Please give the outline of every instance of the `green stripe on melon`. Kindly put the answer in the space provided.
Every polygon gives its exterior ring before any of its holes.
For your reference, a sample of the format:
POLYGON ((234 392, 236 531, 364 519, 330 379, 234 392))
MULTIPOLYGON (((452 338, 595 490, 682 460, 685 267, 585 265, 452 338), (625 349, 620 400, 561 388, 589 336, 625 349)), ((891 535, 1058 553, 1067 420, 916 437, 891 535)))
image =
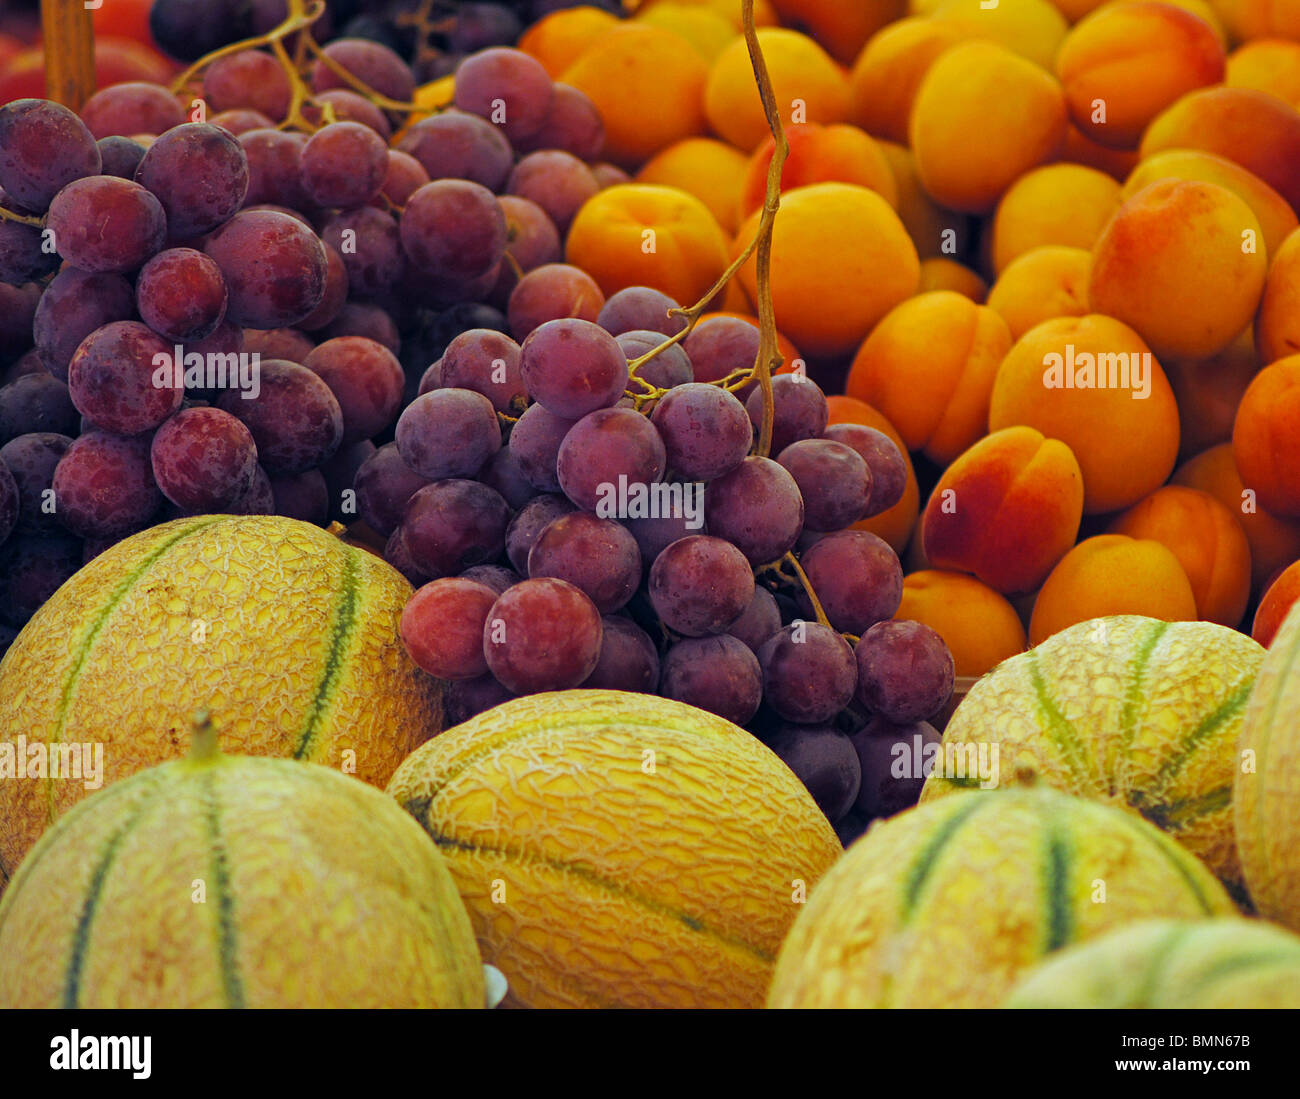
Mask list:
POLYGON ((1300 938, 1260 920, 1225 918, 1205 921, 1155 920, 1138 922, 1054 955, 1026 973, 1005 1001, 1005 1007, 1064 1009, 1149 1009, 1300 1008, 1300 938))
POLYGON ((876 823, 821 880, 782 946, 768 1000, 771 1007, 995 1007, 1020 975, 1058 948, 1092 938, 1134 920, 1161 916, 1194 918, 1235 912, 1230 897, 1207 868, 1168 836, 1136 815, 1038 786, 1034 788, 957 793, 876 823))
MULTIPOLYGON (((1027 769, 1061 790, 1137 813, 1166 831, 1207 862, 1233 892, 1242 893, 1242 877, 1232 833, 1231 789, 1236 766, 1236 740, 1264 651, 1252 638, 1206 621, 1171 623, 1131 615, 1086 621, 1057 634, 1027 653, 1010 658, 978 681, 958 707, 944 732, 944 747, 985 743, 997 748, 1001 781, 1027 769)), ((936 768, 923 787, 922 803, 961 790, 969 784, 936 768)))
POLYGON ((439 851, 403 811, 380 791, 324 767, 287 760, 218 755, 202 736, 195 755, 129 777, 72 807, 35 845, 0 902, 0 1008, 363 1007, 482 1007, 485 995, 483 972, 467 915, 439 851))

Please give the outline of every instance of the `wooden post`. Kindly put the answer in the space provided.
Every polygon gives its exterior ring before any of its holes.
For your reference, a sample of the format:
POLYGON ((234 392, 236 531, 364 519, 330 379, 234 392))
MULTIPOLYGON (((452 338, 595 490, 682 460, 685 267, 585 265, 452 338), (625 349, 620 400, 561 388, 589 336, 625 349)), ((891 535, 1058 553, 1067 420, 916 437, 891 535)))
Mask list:
POLYGON ((47 97, 78 112, 96 88, 93 40, 92 12, 106 0, 41 0, 41 8, 45 53, 47 97))

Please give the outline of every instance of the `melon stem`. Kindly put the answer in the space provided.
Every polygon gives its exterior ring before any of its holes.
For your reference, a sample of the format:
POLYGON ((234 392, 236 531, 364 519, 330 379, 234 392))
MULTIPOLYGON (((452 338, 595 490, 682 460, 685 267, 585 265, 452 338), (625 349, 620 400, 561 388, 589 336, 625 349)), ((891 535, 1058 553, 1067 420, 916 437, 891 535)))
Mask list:
POLYGON ((192 737, 189 758, 192 762, 201 763, 211 762, 220 754, 216 734, 209 709, 203 708, 195 712, 192 721, 192 737))

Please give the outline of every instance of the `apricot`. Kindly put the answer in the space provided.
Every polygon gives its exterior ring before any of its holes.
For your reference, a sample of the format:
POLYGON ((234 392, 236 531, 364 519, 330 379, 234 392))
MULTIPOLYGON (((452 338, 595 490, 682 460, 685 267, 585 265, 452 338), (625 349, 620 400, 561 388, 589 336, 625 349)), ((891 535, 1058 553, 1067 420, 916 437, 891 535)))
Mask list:
POLYGON ((682 36, 660 27, 626 22, 598 38, 561 76, 562 81, 586 93, 601 113, 606 133, 605 158, 631 171, 660 150, 687 137, 703 134, 706 126, 702 95, 708 76, 708 65, 682 36))
POLYGON ((887 24, 901 17, 906 9, 906 0, 771 0, 785 24, 805 31, 819 41, 841 64, 851 64, 872 35, 887 24))
POLYGON ((999 0, 995 6, 983 7, 980 0, 943 0, 933 11, 934 17, 954 24, 962 31, 965 38, 987 38, 1011 50, 1049 71, 1068 31, 1067 22, 1056 7, 1047 0, 999 0))
MULTIPOLYGON (((839 183, 821 183, 786 192, 775 221, 771 254, 771 285, 777 325, 809 356, 826 357, 852 353, 885 313, 915 292, 919 281, 919 256, 896 213, 881 196, 862 187, 839 183)), ((756 232, 761 215, 756 212, 742 225, 732 245, 732 258, 739 256, 756 232)), ((751 257, 738 276, 751 303, 757 299, 755 257, 751 257)))
POLYGON ((1275 515, 1290 519, 1300 519, 1300 353, 1275 361, 1259 372, 1247 388, 1238 408, 1233 428, 1232 442, 1234 459, 1245 486, 1255 490, 1260 505, 1275 515))
POLYGON ((712 138, 694 137, 677 142, 658 153, 638 171, 635 178, 637 182, 665 185, 686 191, 702 201, 728 234, 734 234, 738 224, 738 206, 748 162, 744 154, 730 145, 712 138))
POLYGON ((582 206, 571 225, 566 244, 567 262, 589 273, 607 297, 628 286, 650 286, 668 295, 683 305, 691 305, 703 297, 727 268, 727 239, 714 217, 700 200, 682 190, 656 185, 635 183, 615 185, 600 191, 582 206))
POLYGON ((1065 246, 1043 246, 1026 252, 1011 261, 999 275, 988 293, 986 304, 1001 316, 1007 324, 1013 340, 1017 340, 1032 328, 1043 322, 1061 317, 1081 317, 1088 313, 1087 284, 1092 254, 1082 249, 1065 246))
POLYGON ((1120 186, 1112 177, 1094 169, 1075 164, 1057 163, 1032 170, 1015 181, 1002 197, 993 220, 992 261, 994 271, 1000 274, 1013 259, 1034 248, 1047 245, 1061 245, 1090 250, 1121 203, 1120 186))
POLYGON ((1234 461, 1231 442, 1217 445, 1187 461, 1175 472, 1171 483, 1206 490, 1228 508, 1241 524, 1251 548, 1252 570, 1252 590, 1259 593, 1278 570, 1300 556, 1300 524, 1273 515, 1259 505, 1254 492, 1246 489, 1234 461))
POLYGON ((1265 38, 1280 38, 1300 40, 1300 4, 1293 0, 1213 0, 1213 6, 1223 21, 1232 39, 1239 42, 1265 38))
POLYGON ((840 423, 855 423, 876 429, 887 435, 899 449, 906 465, 907 479, 903 496, 894 506, 871 518, 855 524, 853 528, 869 531, 889 543, 897 554, 902 555, 913 533, 919 510, 919 487, 911 457, 902 438, 892 424, 880 412, 864 402, 844 395, 828 395, 827 400, 829 411, 828 426, 840 423))
POLYGON ((1158 360, 1135 331, 1113 318, 1091 314, 1047 321, 1026 332, 1005 356, 995 379, 990 405, 989 431, 1023 424, 1066 443, 1077 458, 1084 477, 1085 514, 1099 514, 1132 505, 1165 482, 1175 463, 1179 441, 1178 413, 1171 388, 1158 360))
POLYGON ((1215 184, 1173 179, 1153 182, 1124 202, 1094 245, 1088 292, 1091 309, 1124 321, 1137 331, 1159 356, 1205 357, 1221 351, 1249 324, 1259 303, 1267 271, 1267 257, 1260 224, 1250 207, 1232 192, 1215 184))
POLYGON ((933 202, 921 185, 912 153, 906 146, 887 141, 878 141, 878 145, 889 163, 894 175, 898 193, 897 212, 921 258, 929 258, 941 255, 963 254, 968 250, 971 235, 968 219, 933 202))
POLYGON ((1079 22, 1066 37, 1056 61, 1056 72, 1063 86, 1072 121, 1093 141, 1119 148, 1135 148, 1152 119, 1188 92, 1220 82, 1225 72, 1225 48, 1205 21, 1170 4, 1131 0, 1118 0, 1104 5, 1079 22))
POLYGON ((1105 534, 1086 539, 1069 551, 1051 572, 1035 600, 1029 628, 1029 643, 1035 646, 1061 630, 1090 619, 1115 615, 1139 615, 1169 621, 1191 621, 1197 618, 1196 604, 1190 581, 1174 553, 1157 540, 1132 538, 1121 534, 1105 534))
POLYGON ((1235 628, 1241 620, 1249 600, 1251 581, 1251 560, 1248 540, 1234 514, 1208 492, 1177 485, 1166 485, 1115 518, 1109 532, 1158 542, 1167 547, 1178 559, 1191 585, 1199 619, 1235 628))
POLYGON ((1300 352, 1300 229, 1288 235, 1272 258, 1255 324, 1255 341, 1259 362, 1265 365, 1300 352))
POLYGON ((663 28, 681 35, 707 63, 712 63, 737 36, 737 29, 731 21, 715 11, 703 6, 683 4, 674 0, 638 10, 633 21, 663 28))
POLYGON ((953 656, 955 674, 959 677, 979 677, 1005 660, 1024 651, 1027 643, 1024 629, 1014 608, 1003 596, 974 578, 957 573, 927 569, 913 572, 904 578, 901 604, 894 618, 920 622, 935 630, 943 639, 953 656))
POLYGON ((1287 235, 1295 229, 1298 223, 1296 213, 1277 191, 1240 165, 1214 154, 1189 149, 1173 149, 1154 154, 1139 162, 1124 182, 1122 193, 1125 200, 1152 183, 1168 178, 1213 183, 1234 193, 1251 208, 1259 222, 1267 256, 1271 260, 1287 235))
POLYGON ((1104 172, 1121 183, 1137 165, 1139 160, 1136 150, 1113 149, 1094 141, 1072 123, 1068 124, 1065 145, 1059 159, 1063 162, 1080 164, 1104 172))
POLYGON ((584 5, 553 12, 545 16, 527 29, 519 39, 518 48, 536 58, 553 78, 559 78, 594 42, 621 25, 619 19, 607 11, 592 6, 584 5))
MULTIPOLYGON (((1296 561, 1282 571, 1268 587, 1260 602, 1252 623, 1251 636, 1260 644, 1266 647, 1270 646, 1279 629, 1293 606, 1300 601, 1300 561, 1296 561)), ((906 580, 903 588, 906 594, 906 580)))
MULTIPOLYGON (((855 184, 877 192, 893 207, 897 206, 898 196, 897 184, 890 164, 877 142, 863 130, 847 124, 825 126, 809 123, 802 126, 791 127, 787 134, 790 152, 782 171, 781 192, 821 182, 838 182, 855 184)), ((775 140, 770 136, 747 161, 739 206, 739 217, 744 218, 761 208, 765 201, 768 173, 775 150, 775 140)))
POLYGON ((1053 77, 1032 62, 995 43, 971 40, 944 51, 930 66, 916 95, 908 128, 920 182, 935 201, 958 211, 988 213, 1010 185, 1028 170, 1054 158, 1062 148, 1066 133, 1066 108, 1061 88, 1053 77))
POLYGON ((1248 328, 1221 352, 1206 359, 1173 359, 1164 364, 1178 405, 1180 420, 1180 461, 1231 438, 1236 411, 1243 395, 1259 368, 1251 332, 1248 328))
POLYGON ((941 290, 949 290, 959 293, 977 303, 984 303, 988 290, 988 285, 978 272, 945 257, 932 257, 921 261, 921 273, 919 293, 941 290))
POLYGON ((1300 214, 1300 112, 1268 93, 1246 88, 1217 87, 1198 90, 1185 96, 1153 120, 1142 139, 1139 153, 1144 158, 1169 148, 1191 148, 1213 153, 1239 164, 1274 188, 1300 214))
POLYGON ((908 121, 918 87, 933 61, 945 50, 963 40, 964 34, 957 24, 937 19, 910 17, 888 25, 871 37, 855 63, 850 76, 854 121, 872 135, 903 143, 908 140, 908 121))
POLYGON ((1245 43, 1228 56, 1225 81, 1229 86, 1249 88, 1272 94, 1294 105, 1300 104, 1300 42, 1278 39, 1262 39, 1245 43))
POLYGON ((972 573, 1000 594, 1030 592, 1040 586, 1054 566, 1075 543, 1082 516, 1084 497, 1083 474, 1069 446, 1032 428, 1017 426, 990 434, 958 457, 940 478, 922 516, 920 531, 925 558, 935 567, 972 573))
MULTIPOLYGON (((805 122, 835 123, 847 121, 852 103, 847 75, 816 41, 798 32, 782 28, 763 28, 756 33, 764 54, 777 105, 786 127, 805 122)), ((770 134, 745 40, 739 38, 724 50, 708 72, 703 102, 709 125, 716 134, 747 153, 752 151, 770 134)), ((661 109, 653 96, 641 100, 642 113, 658 114, 661 109)))
POLYGON ((910 450, 922 450, 937 462, 948 463, 985 433, 992 385, 1000 363, 1012 343, 1009 329, 998 314, 953 291, 936 291, 915 296, 895 307, 878 323, 856 354, 845 384, 845 392, 879 409, 897 427, 910 450))

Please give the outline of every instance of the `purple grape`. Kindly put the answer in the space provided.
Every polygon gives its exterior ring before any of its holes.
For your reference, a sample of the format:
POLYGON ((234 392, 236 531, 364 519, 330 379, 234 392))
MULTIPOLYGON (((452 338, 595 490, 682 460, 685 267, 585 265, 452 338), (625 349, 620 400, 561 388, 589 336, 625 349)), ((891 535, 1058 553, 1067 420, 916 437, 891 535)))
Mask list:
POLYGON ((0 186, 14 202, 30 212, 43 212, 61 189, 77 180, 98 175, 102 167, 101 155, 91 131, 77 115, 62 105, 44 99, 19 99, 0 106, 0 186))
POLYGON ((154 479, 150 459, 150 441, 146 438, 128 438, 91 430, 79 437, 68 449, 56 468, 52 482, 59 520, 68 531, 80 537, 118 535, 142 529, 162 505, 163 497, 154 479))
POLYGON ((414 123, 397 144, 397 149, 414 157, 423 167, 431 180, 460 179, 472 181, 494 192, 505 186, 513 164, 511 145, 500 129, 478 116, 455 110, 448 110, 414 123))
POLYGON ((725 635, 683 639, 669 648, 662 662, 659 689, 661 695, 713 713, 738 725, 748 722, 758 710, 762 695, 762 677, 759 663, 753 652, 736 638, 725 635))
POLYGON ((269 211, 240 211, 207 239, 203 250, 219 266, 229 291, 228 315, 234 324, 262 329, 292 326, 310 315, 323 301, 328 265, 321 239, 292 218, 269 211))
POLYGON ((382 296, 403 278, 406 268, 397 222, 387 213, 369 206, 363 206, 333 215, 324 225, 320 236, 324 244, 336 250, 342 258, 351 293, 367 297, 382 296))
POLYGON ((694 509, 688 504, 692 498, 699 504, 701 494, 693 491, 698 488, 702 491, 702 486, 684 485, 683 507, 673 507, 664 515, 640 518, 625 518, 621 520, 636 540, 644 561, 650 566, 666 548, 678 540, 690 536, 708 533, 701 507, 694 509), (692 516, 692 510, 698 512, 692 516))
POLYGON ((65 534, 45 535, 29 535, 19 534, 0 547, 0 618, 9 626, 19 628, 25 625, 40 608, 82 565, 82 545, 79 540, 65 534))
POLYGON ((396 355, 401 353, 401 341, 397 328, 389 314, 376 305, 358 302, 348 302, 333 321, 320 334, 326 339, 355 336, 371 339, 383 345, 396 355))
POLYGON ((71 436, 77 432, 80 420, 78 412, 72 402, 67 385, 50 375, 42 369, 40 373, 26 374, 0 389, 0 445, 20 435, 33 432, 51 432, 71 436))
POLYGON ((862 425, 845 423, 828 426, 821 437, 850 446, 865 460, 871 471, 872 484, 869 505, 863 518, 870 518, 896 505, 903 496, 907 481, 907 466, 904 456, 890 438, 881 431, 862 425))
POLYGON ((189 123, 169 129, 150 145, 137 170, 135 181, 156 195, 166 214, 166 225, 173 241, 186 241, 212 231, 232 217, 245 202, 249 184, 248 162, 242 144, 227 131, 207 123, 189 123))
POLYGON ((331 339, 315 347, 302 361, 302 365, 317 374, 327 384, 340 406, 343 418, 343 445, 348 446, 378 434, 392 424, 401 407, 405 379, 399 362, 394 354, 377 342, 358 337, 331 339))
POLYGON ((560 491, 557 462, 560 446, 575 422, 552 414, 538 403, 528 407, 512 429, 508 445, 511 453, 515 456, 523 476, 540 491, 556 493, 560 491))
POLYGON ((452 681, 448 684, 444 697, 444 716, 447 729, 461 724, 486 711, 517 696, 502 685, 491 673, 469 680, 452 681))
POLYGON ((781 630, 783 621, 775 598, 769 590, 761 586, 756 586, 751 600, 740 616, 727 627, 726 632, 740 640, 757 654, 765 642, 781 630))
POLYGON ((310 338, 296 328, 276 328, 267 330, 248 328, 242 330, 243 350, 250 356, 255 354, 262 360, 283 360, 300 365, 311 353, 315 346, 310 338))
POLYGON ((69 367, 68 382, 71 399, 76 408, 98 428, 122 435, 133 435, 153 429, 179 408, 184 398, 184 386, 176 386, 172 367, 174 347, 139 322, 123 321, 106 325, 85 338, 75 353, 69 367), (159 366, 159 356, 165 360, 166 366, 159 366))
POLYGON ((501 433, 497 414, 490 401, 481 394, 465 389, 439 389, 419 397, 403 412, 397 424, 396 441, 403 460, 414 471, 432 480, 473 477, 501 447, 501 433))
POLYGON ((469 579, 449 577, 435 580, 419 588, 407 603, 401 617, 400 632, 403 644, 414 662, 430 675, 442 680, 468 680, 487 674, 488 669, 483 640, 488 615, 499 596, 492 588, 469 579))
POLYGON ((691 536, 674 542, 656 557, 649 574, 649 598, 664 625, 678 633, 696 637, 723 633, 742 614, 753 598, 755 588, 752 570, 743 554, 730 543, 708 536, 691 536))
POLYGON ((535 498, 524 505, 509 523, 505 538, 506 555, 520 575, 527 575, 531 550, 543 531, 555 520, 576 510, 573 504, 563 496, 547 494, 535 498))
POLYGON ((597 665, 589 677, 580 685, 586 689, 616 690, 646 694, 654 694, 661 674, 659 657, 653 642, 647 633, 629 619, 620 616, 610 615, 603 618, 603 633, 597 665))
MULTIPOLYGON (((897 556, 888 544, 871 532, 849 530, 823 536, 801 555, 801 564, 833 628, 859 637, 875 624, 892 618, 901 603, 903 584, 903 572, 897 556)), ((811 604, 801 592, 800 604, 803 614, 812 615, 811 604)))
POLYGON ((139 184, 112 176, 96 176, 72 182, 56 195, 50 206, 47 224, 60 255, 76 268, 93 273, 132 272, 163 247, 167 236, 167 220, 159 200, 139 184))
POLYGON ((546 578, 525 580, 499 597, 490 609, 483 632, 483 647, 491 673, 508 689, 520 694, 575 688, 590 676, 598 662, 603 632, 602 618, 592 601, 579 589, 561 579, 546 578))
POLYGON ((55 469, 74 440, 67 435, 48 432, 34 432, 17 436, 0 447, 0 459, 12 475, 17 489, 19 504, 17 528, 19 533, 48 535, 61 531, 57 513, 57 504, 52 488, 55 469))
POLYGON ((872 491, 871 471, 865 460, 850 446, 827 439, 804 439, 790 445, 779 453, 778 462, 794 479, 804 500, 806 526, 817 531, 839 531, 864 518, 869 507, 872 491))
POLYGON ((179 342, 201 341, 211 335, 225 317, 228 294, 220 269, 209 257, 194 249, 178 248, 157 253, 141 270, 136 285, 137 307, 144 322, 162 337, 179 342))
POLYGON ((481 483, 460 479, 448 479, 432 483, 415 492, 406 505, 401 528, 412 561, 421 571, 434 578, 458 575, 469 567, 496 559, 504 550, 506 528, 511 518, 509 506, 499 494, 481 483))
POLYGON ((101 155, 102 163, 102 174, 115 176, 126 179, 133 179, 136 169, 146 150, 143 146, 127 137, 121 136, 112 136, 101 139, 97 142, 101 155))
POLYGON ((284 475, 270 478, 275 514, 322 526, 328 521, 330 503, 325 479, 319 470, 309 470, 302 473, 284 475))
POLYGON ((415 157, 394 148, 387 151, 387 166, 381 195, 395 206, 402 207, 416 190, 431 181, 429 174, 415 157))
MULTIPOLYGON (((0 220, 0 280, 16 287, 42 278, 59 268, 60 257, 52 248, 46 247, 46 238, 40 228, 11 220, 0 220)), ((11 198, 0 192, 0 207, 11 212, 20 212, 11 198)))
POLYGON ((508 193, 532 200, 545 211, 563 237, 582 206, 601 189, 586 163, 569 153, 554 149, 528 153, 517 163, 507 183, 508 193))
POLYGON ((346 524, 352 523, 357 518, 357 511, 354 484, 356 475, 361 467, 378 449, 368 439, 349 446, 343 446, 326 462, 320 467, 325 480, 330 509, 329 519, 346 524))
POLYGON ((221 112, 210 117, 209 123, 225 130, 237 138, 242 134, 249 131, 273 128, 275 124, 273 120, 260 112, 250 109, 239 108, 221 112))
POLYGON ((584 92, 567 84, 557 83, 554 87, 554 96, 550 110, 540 130, 526 138, 517 138, 514 143, 517 152, 524 153, 547 149, 562 150, 584 161, 595 161, 604 150, 606 136, 602 118, 594 103, 584 92))
POLYGON ((302 151, 300 169, 303 188, 310 199, 323 207, 342 208, 360 206, 376 197, 382 190, 388 169, 387 146, 374 130, 358 122, 340 121, 323 127, 310 137, 302 151))
POLYGON ((431 482, 411 470, 402 460, 395 443, 389 443, 379 448, 363 462, 356 472, 354 482, 357 511, 361 519, 379 534, 388 537, 399 527, 406 505, 415 492, 431 482))
POLYGON ((20 506, 20 494, 16 481, 4 462, 0 458, 0 544, 4 543, 13 532, 18 522, 20 506))
POLYGON ((87 100, 80 112, 82 120, 94 138, 100 139, 113 136, 160 135, 187 122, 185 111, 178 99, 166 89, 154 83, 140 81, 112 85, 98 91, 87 100))
POLYGON ((653 332, 665 337, 675 336, 687 326, 686 318, 679 315, 670 315, 670 311, 680 308, 679 303, 660 291, 645 286, 633 286, 618 291, 608 299, 601 311, 597 323, 612 335, 617 336, 631 332, 653 332))
POLYGON ((593 278, 578 268, 562 263, 548 263, 528 271, 515 285, 508 298, 507 307, 510 329, 516 339, 524 340, 548 322, 562 320, 577 320, 586 323, 593 323, 605 298, 593 278))
POLYGON ((557 465, 561 488, 574 503, 605 518, 622 518, 635 509, 634 494, 649 499, 652 487, 662 479, 666 465, 664 445, 653 425, 644 416, 626 408, 600 408, 579 420, 566 436, 559 450, 557 465))
POLYGON ((505 218, 493 194, 481 185, 469 181, 443 179, 426 184, 413 194, 407 204, 400 225, 401 244, 415 275, 437 282, 455 282, 473 279, 493 272, 504 253, 506 244, 505 218))
MULTIPOLYGON (((670 389, 694 382, 694 372, 688 357, 679 345, 672 345, 660 351, 637 368, 637 376, 642 380, 660 389, 670 389)), ((665 338, 656 332, 635 330, 617 335, 616 340, 630 364, 634 360, 661 346, 665 338)), ((633 392, 640 392, 640 388, 629 382, 629 389, 633 392)))
MULTIPOLYGON (((772 377, 774 415, 771 446, 771 453, 778 455, 794 442, 819 437, 827 427, 829 411, 824 393, 816 383, 799 374, 785 374, 772 377)), ((748 396, 746 407, 757 437, 760 431, 763 408, 762 391, 756 388, 748 396)))
POLYGON ((203 78, 203 94, 211 111, 220 112, 241 109, 255 109, 276 123, 288 115, 293 90, 288 77, 281 65, 271 54, 250 48, 218 59, 205 70, 203 78))
POLYGON ((540 130, 547 120, 554 97, 554 85, 544 67, 534 58, 516 49, 501 47, 492 47, 470 55, 457 67, 455 82, 455 105, 458 109, 489 120, 499 125, 508 139, 526 138, 540 130))
POLYGON ((527 560, 527 574, 531 578, 551 577, 567 581, 580 589, 590 598, 602 615, 610 614, 624 607, 635 592, 641 580, 641 557, 633 537, 616 521, 596 518, 584 512, 575 512, 557 517, 541 531, 531 548, 527 560))
POLYGON ((537 496, 537 490, 525 477, 517 459, 508 448, 502 447, 479 471, 476 478, 502 495, 514 511, 521 508, 537 496))
POLYGON ((248 175, 248 186, 244 202, 245 208, 261 204, 273 204, 297 210, 307 207, 309 203, 302 185, 300 169, 302 153, 306 143, 305 135, 269 129, 259 129, 243 132, 237 139, 245 153, 248 175))
POLYGON ((833 630, 818 623, 798 621, 768 639, 757 654, 763 673, 763 688, 765 700, 774 711, 787 720, 804 724, 828 723, 852 701, 857 681, 857 671, 853 651, 845 640, 833 630))
POLYGON ((432 579, 414 564, 400 526, 388 537, 383 555, 386 562, 399 572, 414 588, 418 588, 432 579))
POLYGON ((827 818, 833 823, 839 821, 854 808, 862 783, 862 766, 853 740, 832 727, 784 724, 763 739, 766 744, 802 782, 827 818))
POLYGON ((218 396, 217 406, 242 421, 251 433, 256 444, 259 462, 271 474, 299 473, 319 466, 329 459, 340 446, 343 433, 343 416, 337 400, 323 380, 312 371, 296 363, 274 359, 260 363, 260 391, 251 400, 237 390, 226 390, 218 396))
POLYGON ((931 718, 938 714, 951 696, 954 682, 954 663, 951 653, 938 633, 922 623, 911 621, 883 621, 874 625, 863 634, 856 647, 857 700, 871 712, 895 724, 906 724, 931 718))
POLYGON ((935 757, 942 742, 942 735, 926 722, 896 726, 877 716, 851 737, 860 762, 861 783, 856 802, 857 811, 871 818, 890 817, 917 804, 927 775, 928 761, 935 757))
POLYGON ((709 484, 705 496, 705 512, 710 533, 733 543, 755 567, 778 560, 795 545, 802 528, 804 517, 803 500, 791 475, 776 462, 756 456, 747 458, 735 469, 709 484))
MULTIPOLYGON (((523 578, 511 569, 497 565, 479 565, 466 570, 461 575, 461 579, 474 581, 488 587, 498 596, 516 584, 522 582, 523 578)), ((481 629, 478 642, 481 649, 481 629)))
POLYGON ((488 398, 497 411, 509 415, 519 414, 526 404, 527 396, 520 370, 520 348, 508 335, 488 329, 471 329, 455 337, 447 347, 442 358, 441 387, 472 390, 488 398))
MULTIPOLYGON (((390 99, 400 102, 409 102, 415 93, 415 81, 410 69, 397 53, 379 43, 359 38, 338 38, 328 44, 322 52, 367 87, 390 99)), ((312 70, 311 83, 314 91, 323 92, 335 88, 346 88, 351 86, 324 62, 318 60, 312 70)))
MULTIPOLYGON (((379 136, 386 145, 392 135, 393 130, 388 118, 380 109, 363 96, 348 89, 330 89, 315 96, 315 102, 322 106, 328 104, 333 107, 336 121, 361 124, 379 136)), ((324 122, 323 114, 310 105, 304 105, 304 114, 313 124, 320 125, 324 122)))
POLYGON ((664 441, 669 467, 683 477, 708 481, 717 479, 736 469, 745 461, 753 442, 752 426, 743 406, 734 396, 716 386, 699 383, 690 383, 672 388, 657 404, 651 419, 664 441))
POLYGON ((153 475, 163 494, 178 507, 197 512, 219 512, 245 496, 252 486, 258 457, 253 438, 247 427, 232 415, 213 407, 196 407, 181 410, 163 424, 153 436, 150 452, 153 475))

